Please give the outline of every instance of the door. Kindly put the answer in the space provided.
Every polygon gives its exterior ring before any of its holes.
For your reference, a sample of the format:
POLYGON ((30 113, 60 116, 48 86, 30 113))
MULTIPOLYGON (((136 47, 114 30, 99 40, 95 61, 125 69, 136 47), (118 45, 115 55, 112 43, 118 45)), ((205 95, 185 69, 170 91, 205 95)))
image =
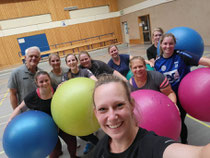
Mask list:
POLYGON ((149 15, 145 15, 145 16, 138 17, 139 26, 140 36, 141 43, 147 44, 152 42, 151 39, 151 35, 150 20, 149 15))
POLYGON ((122 21, 123 26, 123 30, 125 39, 125 43, 130 43, 129 40, 129 34, 128 25, 127 21, 123 22, 122 21))

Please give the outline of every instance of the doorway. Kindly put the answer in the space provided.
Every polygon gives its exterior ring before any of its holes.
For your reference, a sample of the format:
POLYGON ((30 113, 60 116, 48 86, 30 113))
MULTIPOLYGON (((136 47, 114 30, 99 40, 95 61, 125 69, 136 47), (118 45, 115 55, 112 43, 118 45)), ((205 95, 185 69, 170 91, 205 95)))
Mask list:
POLYGON ((125 43, 128 43, 126 44, 130 43, 129 38, 129 32, 128 25, 127 21, 123 21, 125 22, 122 22, 123 26, 123 30, 125 39, 125 43))
POLYGON ((151 44, 151 32, 150 23, 150 19, 149 15, 144 15, 146 16, 142 16, 138 17, 139 26, 140 36, 141 43, 147 44, 151 44))

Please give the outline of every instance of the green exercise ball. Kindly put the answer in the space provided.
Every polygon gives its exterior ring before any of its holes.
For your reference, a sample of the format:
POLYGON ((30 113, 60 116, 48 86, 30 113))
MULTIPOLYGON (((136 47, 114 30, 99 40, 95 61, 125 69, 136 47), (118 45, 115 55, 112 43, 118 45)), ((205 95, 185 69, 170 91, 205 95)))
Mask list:
POLYGON ((56 91, 52 99, 51 106, 52 117, 59 128, 63 130, 65 132, 72 135, 77 136, 85 136, 90 134, 98 130, 99 126, 99 125, 93 111, 93 101, 92 96, 95 83, 95 81, 91 79, 82 77, 77 78, 71 79, 63 83, 56 91))

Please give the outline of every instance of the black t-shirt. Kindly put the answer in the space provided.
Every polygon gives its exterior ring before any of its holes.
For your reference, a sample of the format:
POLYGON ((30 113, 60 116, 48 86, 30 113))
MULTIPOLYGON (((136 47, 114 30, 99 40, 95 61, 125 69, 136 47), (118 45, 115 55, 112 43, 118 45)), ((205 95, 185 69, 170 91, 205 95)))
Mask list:
POLYGON ((156 59, 157 55, 157 49, 154 45, 154 44, 150 46, 147 50, 147 56, 148 60, 152 59, 156 59))
POLYGON ((96 147, 94 151, 94 158, 162 158, 164 152, 168 145, 169 145, 176 142, 175 141, 169 138, 158 136, 153 132, 148 132, 147 130, 140 128, 139 129, 139 130, 134 141, 128 149, 121 153, 115 154, 117 153, 111 153, 109 149, 109 141, 110 137, 107 135, 104 136, 99 142, 96 147))
MULTIPOLYGON (((113 74, 114 70, 115 69, 113 69, 105 63, 101 61, 97 60, 91 60, 91 64, 92 64, 91 68, 89 69, 96 77, 102 74, 113 74)), ((80 65, 81 68, 85 68, 83 67, 80 65)))
POLYGON ((39 97, 36 91, 36 90, 32 92, 27 95, 24 99, 24 101, 26 105, 29 109, 41 111, 46 113, 50 115, 51 117, 51 99, 44 100, 39 97))

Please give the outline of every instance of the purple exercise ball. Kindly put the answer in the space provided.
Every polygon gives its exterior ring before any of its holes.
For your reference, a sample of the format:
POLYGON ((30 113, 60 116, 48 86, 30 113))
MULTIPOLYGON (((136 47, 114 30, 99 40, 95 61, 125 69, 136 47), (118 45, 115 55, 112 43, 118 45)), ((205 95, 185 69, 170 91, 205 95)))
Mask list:
POLYGON ((175 105, 168 97, 161 93, 153 90, 138 90, 133 92, 132 91, 131 95, 134 99, 136 104, 135 106, 134 113, 138 122, 138 125, 150 131, 154 131, 156 134, 174 139, 174 140, 178 140, 180 135, 181 127, 181 121, 178 109, 175 105))
POLYGON ((178 95, 182 106, 186 111, 188 113, 192 116, 200 120, 210 122, 210 74, 210 68, 200 68, 191 72, 184 77, 181 82, 179 86, 178 95))

